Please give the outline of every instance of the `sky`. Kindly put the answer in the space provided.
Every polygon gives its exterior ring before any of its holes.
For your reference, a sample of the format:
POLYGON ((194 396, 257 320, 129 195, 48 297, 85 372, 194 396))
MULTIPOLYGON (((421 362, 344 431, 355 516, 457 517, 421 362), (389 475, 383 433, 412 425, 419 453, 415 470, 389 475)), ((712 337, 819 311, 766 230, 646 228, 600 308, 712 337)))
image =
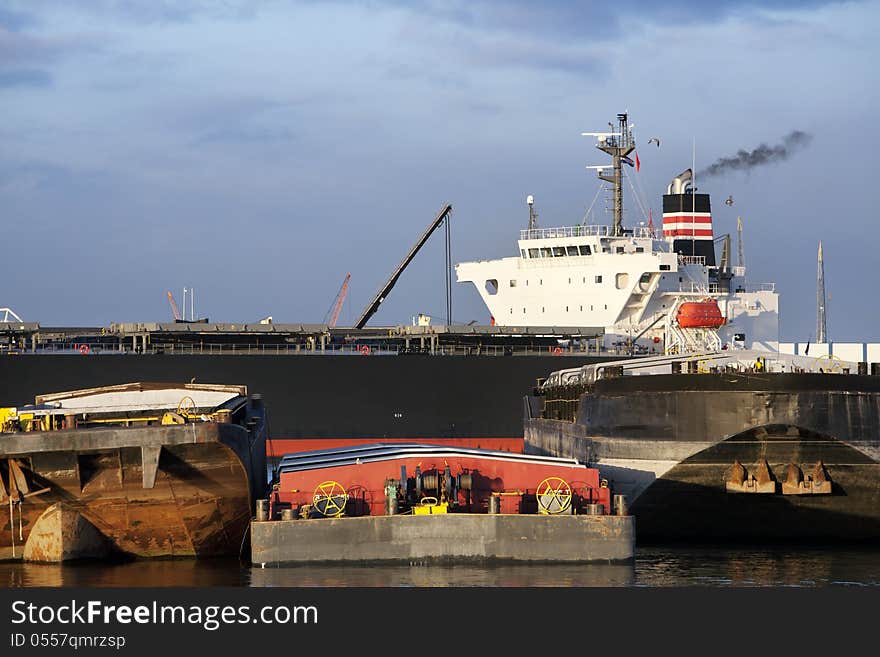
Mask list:
MULTIPOLYGON (((592 166, 609 161, 581 131, 601 131, 621 112, 629 112, 642 168, 627 185, 627 225, 643 220, 642 206, 659 218, 661 197, 671 178, 695 163, 698 190, 712 195, 715 234, 736 233, 736 216, 743 217, 745 258, 750 282, 774 282, 780 294, 780 330, 783 341, 816 339, 816 248, 823 241, 829 339, 840 342, 880 340, 873 268, 878 251, 872 154, 878 145, 879 2, 698 2, 693 0, 594 2, 328 0, 322 1, 0 0, 0 210, 4 244, 0 305, 44 326, 105 326, 112 322, 171 320, 166 290, 183 306, 183 288, 194 290, 195 314, 216 322, 325 322, 347 272, 351 278, 339 325, 352 324, 445 202, 452 203, 452 263, 516 255, 518 231, 528 223, 527 195, 533 195, 541 226, 575 225, 593 208, 596 223, 607 223, 592 166), (778 144, 795 130, 810 137, 786 159, 701 179, 700 170, 723 158, 778 144)), ((444 236, 439 230, 419 253, 369 324, 407 324, 420 312, 445 322, 444 236)), ((453 321, 488 324, 488 313, 472 285, 453 282, 453 321)))

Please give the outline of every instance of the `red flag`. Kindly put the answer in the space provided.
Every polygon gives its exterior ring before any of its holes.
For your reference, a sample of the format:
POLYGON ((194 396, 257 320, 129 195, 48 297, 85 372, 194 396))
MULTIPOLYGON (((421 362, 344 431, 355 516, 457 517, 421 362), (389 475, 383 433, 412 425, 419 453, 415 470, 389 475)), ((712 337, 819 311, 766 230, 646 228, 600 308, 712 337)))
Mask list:
POLYGON ((635 156, 635 162, 636 166, 635 167, 638 172, 640 169, 640 160, 638 155, 636 151, 635 156))

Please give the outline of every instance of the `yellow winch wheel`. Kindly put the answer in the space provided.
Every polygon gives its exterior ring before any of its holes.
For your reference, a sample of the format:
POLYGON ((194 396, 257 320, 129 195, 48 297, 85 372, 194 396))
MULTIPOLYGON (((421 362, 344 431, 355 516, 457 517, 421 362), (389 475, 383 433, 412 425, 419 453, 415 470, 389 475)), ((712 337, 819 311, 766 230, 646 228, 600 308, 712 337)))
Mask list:
POLYGON ((570 486, 566 481, 559 477, 548 477, 541 482, 536 490, 536 497, 540 513, 553 515, 564 513, 571 507, 572 497, 572 491, 570 486))
POLYGON ((348 499, 348 495, 344 487, 337 481, 329 480, 319 484, 314 491, 313 500, 314 510, 321 515, 327 517, 337 517, 343 515, 348 499))

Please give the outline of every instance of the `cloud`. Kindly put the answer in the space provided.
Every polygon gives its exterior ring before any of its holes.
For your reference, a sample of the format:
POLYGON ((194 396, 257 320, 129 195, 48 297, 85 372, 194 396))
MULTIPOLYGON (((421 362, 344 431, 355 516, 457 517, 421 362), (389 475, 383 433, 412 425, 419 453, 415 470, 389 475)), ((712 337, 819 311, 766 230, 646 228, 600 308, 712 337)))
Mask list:
POLYGON ((621 36, 635 25, 646 22, 673 26, 687 24, 714 23, 731 16, 757 12, 794 10, 801 11, 833 4, 840 4, 840 0, 720 0, 709 2, 702 0, 669 0, 659 3, 654 0, 619 0, 615 3, 573 2, 569 0, 547 0, 537 3, 532 0, 334 0, 339 3, 363 5, 369 8, 404 10, 439 21, 485 32, 513 32, 525 39, 537 35, 550 35, 608 40, 621 36))
POLYGON ((52 75, 46 71, 37 69, 20 69, 4 70, 0 69, 0 89, 4 88, 19 87, 30 87, 43 88, 51 86, 52 82, 52 75))
POLYGON ((7 9, 0 7, 0 28, 4 28, 10 31, 19 31, 23 28, 32 26, 38 22, 35 19, 32 15, 22 12, 7 9))

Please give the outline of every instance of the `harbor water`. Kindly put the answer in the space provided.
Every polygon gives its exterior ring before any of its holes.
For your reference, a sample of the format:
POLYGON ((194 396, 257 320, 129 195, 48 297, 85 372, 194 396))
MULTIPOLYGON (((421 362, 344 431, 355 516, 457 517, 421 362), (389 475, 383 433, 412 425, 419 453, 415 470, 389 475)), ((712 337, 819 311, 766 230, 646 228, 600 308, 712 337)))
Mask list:
POLYGON ((255 587, 814 587, 842 586, 880 587, 880 551, 870 546, 816 546, 732 547, 709 546, 693 547, 638 547, 633 562, 611 564, 557 565, 432 565, 420 564, 368 566, 332 565, 260 568, 225 559, 198 560, 192 559, 143 560, 122 563, 86 562, 64 565, 49 565, 0 562, 0 587, 143 587, 150 586, 195 587, 230 586, 255 587))

